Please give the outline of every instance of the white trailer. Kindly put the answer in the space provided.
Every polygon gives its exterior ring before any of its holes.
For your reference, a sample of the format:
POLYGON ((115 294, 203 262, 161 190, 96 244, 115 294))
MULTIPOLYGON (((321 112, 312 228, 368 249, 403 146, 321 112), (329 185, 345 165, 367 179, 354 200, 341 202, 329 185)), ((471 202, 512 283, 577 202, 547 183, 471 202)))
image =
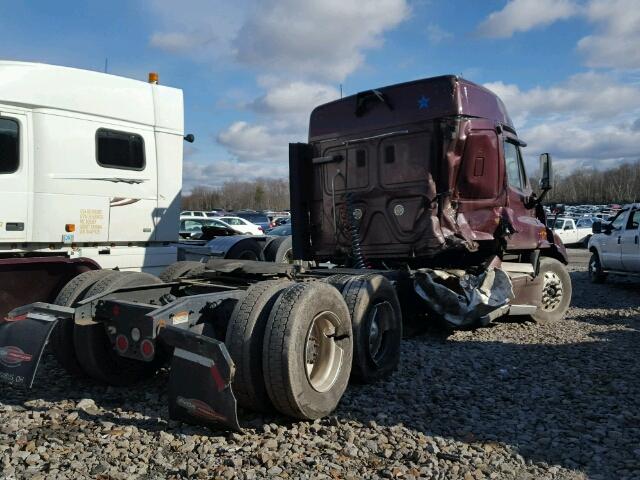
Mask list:
POLYGON ((35 63, 0 61, 0 314, 31 301, 51 301, 69 280, 83 271, 96 268, 142 271, 156 274, 175 261, 181 195, 184 124, 182 90, 157 84, 157 76, 151 74, 149 83, 102 73, 35 63))

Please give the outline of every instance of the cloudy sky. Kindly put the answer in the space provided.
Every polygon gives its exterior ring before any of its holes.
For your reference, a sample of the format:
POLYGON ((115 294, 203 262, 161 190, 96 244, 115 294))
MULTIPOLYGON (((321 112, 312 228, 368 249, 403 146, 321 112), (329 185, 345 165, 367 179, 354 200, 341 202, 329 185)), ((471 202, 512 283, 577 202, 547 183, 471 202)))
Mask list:
POLYGON ((185 90, 186 131, 196 134, 196 143, 186 147, 184 175, 186 191, 194 185, 218 185, 227 180, 287 176, 287 142, 304 140, 312 107, 339 97, 341 84, 345 96, 365 89, 452 72, 493 89, 506 103, 520 136, 530 144, 526 151, 530 165, 540 152, 551 151, 560 172, 589 167, 599 168, 640 158, 640 0, 331 0, 181 0, 48 1, 0 0, 0 59, 39 61, 102 71, 108 58, 108 72, 144 80, 148 71, 159 71, 161 83, 185 90))

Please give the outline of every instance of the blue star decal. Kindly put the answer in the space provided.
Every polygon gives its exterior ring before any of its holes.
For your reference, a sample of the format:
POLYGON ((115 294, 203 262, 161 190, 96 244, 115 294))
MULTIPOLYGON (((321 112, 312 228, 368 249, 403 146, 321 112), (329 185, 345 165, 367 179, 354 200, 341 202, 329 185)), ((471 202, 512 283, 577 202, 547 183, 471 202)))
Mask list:
POLYGON ((426 97, 423 94, 418 100, 418 108, 421 109, 425 109, 429 107, 429 104, 430 98, 426 97))

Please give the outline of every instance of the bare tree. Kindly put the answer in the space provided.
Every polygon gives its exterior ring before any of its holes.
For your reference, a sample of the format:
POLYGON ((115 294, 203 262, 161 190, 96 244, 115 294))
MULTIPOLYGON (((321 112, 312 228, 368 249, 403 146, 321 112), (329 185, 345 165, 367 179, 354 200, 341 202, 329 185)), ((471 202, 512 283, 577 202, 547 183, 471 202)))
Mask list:
POLYGON ((198 186, 193 189, 190 194, 182 196, 182 210, 209 210, 222 208, 228 210, 236 210, 245 208, 259 210, 284 210, 289 208, 289 185, 287 180, 283 179, 256 179, 258 180, 245 182, 235 181, 226 182, 219 187, 215 188, 198 186))
MULTIPOLYGON (((573 173, 556 178, 553 189, 548 194, 547 201, 551 203, 588 204, 630 203, 640 200, 640 162, 626 163, 606 170, 580 170, 573 173)), ((532 184, 537 185, 536 181, 532 177, 532 184)))

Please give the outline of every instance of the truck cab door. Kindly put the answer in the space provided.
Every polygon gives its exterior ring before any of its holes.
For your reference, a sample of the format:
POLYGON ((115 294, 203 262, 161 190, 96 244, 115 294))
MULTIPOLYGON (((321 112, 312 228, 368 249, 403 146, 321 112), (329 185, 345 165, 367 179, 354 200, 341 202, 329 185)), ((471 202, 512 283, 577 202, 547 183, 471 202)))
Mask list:
POLYGON ((561 236, 563 243, 568 244, 574 244, 578 242, 578 235, 575 223, 573 219, 566 219, 563 228, 565 235, 564 239, 561 236))
POLYGON ((624 227, 627 217, 628 211, 621 210, 611 223, 611 233, 603 235, 601 251, 601 261, 602 265, 605 269, 616 270, 622 270, 621 255, 621 249, 622 235, 624 231, 624 227))
POLYGON ((630 211, 624 229, 620 233, 621 270, 634 272, 640 272, 640 209, 634 209, 630 211))
POLYGON ((510 211, 515 232, 508 240, 508 249, 513 250, 523 250, 538 248, 539 233, 545 226, 536 218, 534 209, 525 206, 532 195, 532 191, 527 178, 520 149, 515 140, 505 135, 503 143, 503 154, 505 162, 505 171, 507 179, 508 201, 508 207, 510 211))
POLYGON ((1 194, 0 209, 0 242, 22 242, 28 240, 30 188, 29 176, 30 168, 29 128, 27 114, 11 112, 3 108, 0 112, 0 190, 1 194))

